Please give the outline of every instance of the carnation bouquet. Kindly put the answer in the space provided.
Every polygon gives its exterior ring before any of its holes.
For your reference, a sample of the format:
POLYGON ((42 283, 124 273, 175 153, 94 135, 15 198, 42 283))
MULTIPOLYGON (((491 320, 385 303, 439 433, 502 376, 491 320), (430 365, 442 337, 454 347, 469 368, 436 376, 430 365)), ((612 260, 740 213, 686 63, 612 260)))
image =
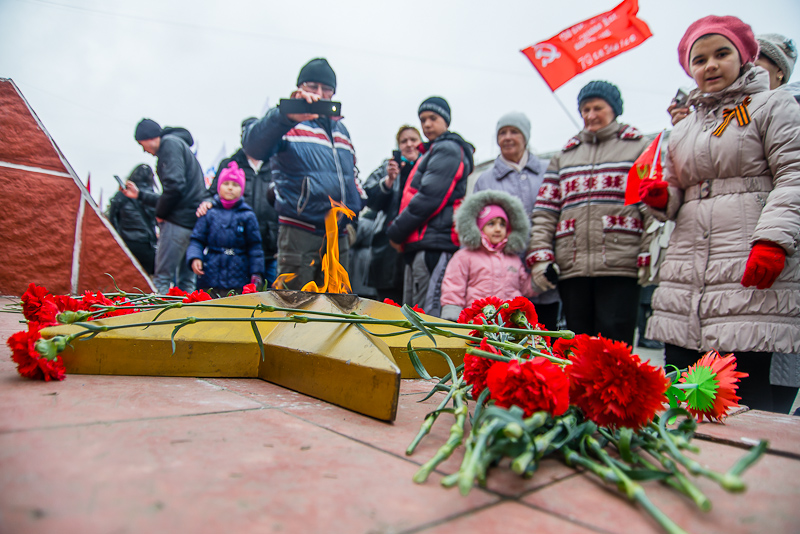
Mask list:
POLYGON ((436 410, 427 415, 421 429, 406 451, 410 456, 441 415, 450 413, 454 418, 448 439, 414 476, 415 482, 424 483, 431 472, 463 443, 464 455, 459 471, 441 479, 445 487, 457 486, 465 496, 476 483, 484 484, 492 468, 504 468, 503 461, 519 476, 533 477, 541 460, 552 455, 617 487, 624 496, 637 503, 669 533, 685 532, 650 501, 640 481, 656 479, 689 497, 703 512, 711 509, 711 503, 692 481, 691 476, 708 477, 729 492, 742 492, 746 487, 740 475, 764 453, 768 444, 762 440, 724 474, 711 471, 685 455, 684 451, 700 452, 691 442, 697 419, 721 420, 740 398, 735 395, 739 379, 748 375, 736 371, 735 356, 709 352, 687 370, 673 369, 669 372, 641 361, 626 344, 594 336, 580 335, 573 337, 545 331, 529 301, 521 297, 505 302, 492 297, 478 300, 461 312, 459 323, 475 325, 474 338, 461 367, 451 369, 451 374, 439 380, 427 398, 440 391, 445 396, 436 410), (479 326, 494 325, 499 328, 478 330, 479 326))
MULTIPOLYGON (((146 310, 204 306, 212 298, 200 290, 188 295, 178 289, 163 295, 87 292, 79 298, 53 295, 32 283, 22 297, 21 308, 29 329, 12 335, 7 341, 20 374, 31 379, 64 380, 65 370, 60 354, 69 343, 119 328, 145 328, 157 324, 174 324, 173 338, 182 327, 202 321, 249 321, 263 357, 263 343, 255 324, 260 321, 343 322, 371 334, 370 325, 389 325, 395 330, 385 336, 413 333, 406 349, 419 377, 432 379, 417 353, 430 350, 446 360, 450 373, 439 379, 425 399, 442 398, 436 410, 428 414, 406 452, 410 456, 443 414, 453 416, 448 439, 414 476, 414 482, 424 483, 435 469, 463 445, 463 459, 458 471, 441 479, 445 487, 457 486, 465 496, 476 483, 484 485, 492 469, 510 469, 523 477, 532 477, 545 457, 557 457, 567 465, 599 477, 649 513, 669 533, 684 531, 650 501, 641 482, 654 479, 687 496, 700 510, 708 511, 712 504, 693 482, 691 477, 704 476, 732 493, 745 491, 742 473, 764 453, 768 444, 762 440, 725 473, 713 472, 683 453, 700 450, 691 442, 698 420, 721 421, 738 402, 737 383, 748 375, 736 371, 735 356, 709 352, 686 370, 660 368, 641 361, 625 343, 565 331, 549 332, 539 322, 534 306, 522 296, 505 302, 495 297, 477 300, 462 312, 457 323, 425 320, 420 309, 401 306, 403 320, 378 320, 365 315, 322 312, 256 305, 249 319, 186 317, 159 321, 160 312, 152 321, 113 326, 95 324, 96 319, 146 310), (462 364, 457 366, 446 353, 434 347, 438 337, 458 337, 469 344, 462 364), (73 334, 43 340, 39 329, 54 324, 76 324, 86 329, 73 334), (287 311, 288 316, 277 318, 256 317, 256 311, 287 311), (433 340, 434 348, 415 348, 412 341, 422 336, 433 340)), ((216 304, 216 309, 241 308, 245 306, 216 304)), ((256 292, 255 287, 245 286, 243 293, 256 292)))

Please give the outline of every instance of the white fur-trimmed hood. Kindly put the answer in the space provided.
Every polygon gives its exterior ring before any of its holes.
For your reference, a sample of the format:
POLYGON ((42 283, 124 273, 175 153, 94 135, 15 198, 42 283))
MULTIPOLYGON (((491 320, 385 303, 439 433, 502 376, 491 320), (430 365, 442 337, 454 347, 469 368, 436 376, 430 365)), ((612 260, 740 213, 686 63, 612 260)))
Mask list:
POLYGON ((456 227, 462 247, 474 250, 481 247, 481 232, 477 225, 477 216, 486 205, 497 205, 503 208, 508 217, 511 230, 508 235, 508 239, 504 252, 509 253, 517 253, 525 250, 528 243, 530 231, 530 224, 529 219, 520 200, 503 191, 491 190, 486 190, 467 196, 456 214, 456 227))

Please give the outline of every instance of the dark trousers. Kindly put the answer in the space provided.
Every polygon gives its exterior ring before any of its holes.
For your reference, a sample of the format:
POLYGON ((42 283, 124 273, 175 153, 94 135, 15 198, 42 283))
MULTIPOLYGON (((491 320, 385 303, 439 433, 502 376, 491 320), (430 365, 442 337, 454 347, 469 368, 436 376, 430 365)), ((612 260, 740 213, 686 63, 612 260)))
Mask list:
POLYGON ((138 261, 147 274, 152 276, 154 273, 154 268, 156 251, 154 246, 148 242, 143 242, 131 241, 126 243, 128 248, 138 261))
POLYGON ((558 281, 558 287, 564 309, 567 328, 578 334, 598 335, 632 345, 633 341, 639 303, 639 288, 637 279, 624 277, 583 277, 558 281))
POLYGON ((557 331, 560 307, 559 301, 551 304, 534 304, 538 317, 539 323, 544 324, 547 330, 552 331, 557 331))
MULTIPOLYGON (((746 373, 750 376, 740 379, 736 394, 741 398, 740 403, 752 409, 767 411, 776 411, 773 401, 772 388, 770 384, 770 366, 772 357, 772 353, 746 352, 734 352, 737 363, 737 371, 746 373)), ((666 365, 674 365, 682 370, 695 363, 705 353, 669 344, 665 344, 665 359, 666 365)), ((788 413, 790 405, 785 409, 788 413)))
MULTIPOLYGON (((284 282, 287 289, 300 290, 306 283, 314 281, 318 287, 324 286, 324 274, 322 270, 322 259, 326 251, 327 242, 324 236, 320 236, 288 225, 280 225, 278 237, 278 253, 277 258, 278 274, 292 273, 296 275, 293 279, 284 282)), ((339 261, 346 271, 349 266, 349 244, 346 235, 338 235, 339 261)))

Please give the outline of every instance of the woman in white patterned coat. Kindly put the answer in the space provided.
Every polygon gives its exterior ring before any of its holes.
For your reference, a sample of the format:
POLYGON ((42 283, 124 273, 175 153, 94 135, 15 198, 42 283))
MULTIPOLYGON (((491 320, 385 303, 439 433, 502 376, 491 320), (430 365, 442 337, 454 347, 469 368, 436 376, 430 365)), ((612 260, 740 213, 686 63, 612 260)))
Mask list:
POLYGON ((638 270, 649 261, 649 235, 644 231, 652 220, 647 207, 640 203, 626 206, 624 202, 628 171, 649 143, 639 131, 616 120, 622 112, 622 98, 617 87, 605 81, 592 81, 581 90, 578 97, 579 110, 584 120, 584 129, 569 141, 563 149, 551 159, 533 209, 531 237, 526 260, 535 286, 541 291, 556 288, 556 278, 568 328, 579 334, 600 335, 632 345, 639 304, 638 270))

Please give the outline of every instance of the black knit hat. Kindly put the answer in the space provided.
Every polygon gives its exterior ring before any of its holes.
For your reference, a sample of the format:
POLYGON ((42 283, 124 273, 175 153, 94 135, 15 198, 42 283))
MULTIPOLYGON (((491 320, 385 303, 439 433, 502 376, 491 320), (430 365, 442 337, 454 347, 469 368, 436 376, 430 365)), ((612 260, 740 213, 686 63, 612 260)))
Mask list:
POLYGON ((314 58, 302 67, 298 76, 297 83, 298 88, 302 83, 309 82, 314 82, 327 85, 336 89, 336 77, 335 73, 325 58, 314 58))
POLYGON ((163 131, 158 123, 150 119, 145 118, 138 123, 135 130, 135 141, 141 141, 161 137, 163 131))
POLYGON ((591 81, 580 90, 578 97, 578 103, 579 111, 583 101, 593 98, 600 98, 607 102, 611 107, 615 114, 615 118, 623 113, 623 101, 619 89, 614 85, 605 81, 591 81))
POLYGON ((441 116, 449 127, 451 120, 451 111, 449 105, 445 99, 437 96, 433 96, 423 101, 418 110, 418 116, 424 111, 431 111, 441 116))

